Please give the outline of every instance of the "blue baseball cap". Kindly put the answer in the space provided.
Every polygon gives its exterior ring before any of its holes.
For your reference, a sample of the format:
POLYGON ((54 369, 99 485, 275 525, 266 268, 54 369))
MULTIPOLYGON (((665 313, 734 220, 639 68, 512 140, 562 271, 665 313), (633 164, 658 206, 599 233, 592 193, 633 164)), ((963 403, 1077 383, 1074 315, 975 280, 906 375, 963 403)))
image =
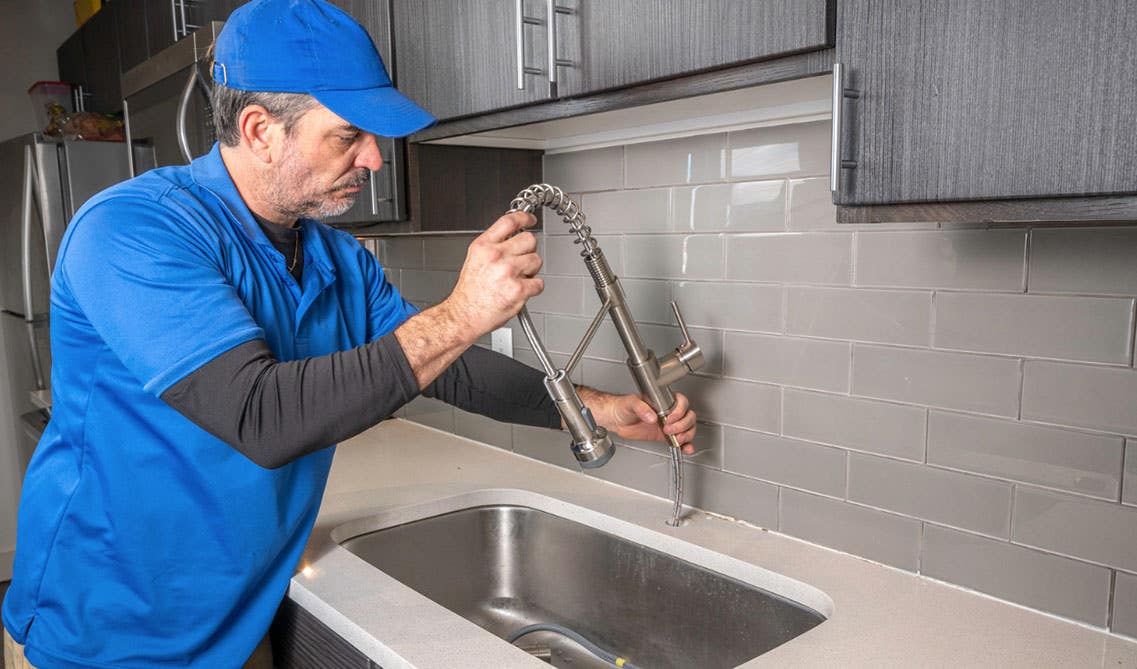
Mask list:
POLYGON ((216 39, 212 77, 219 84, 246 91, 308 93, 334 113, 362 130, 381 136, 402 137, 434 124, 434 117, 394 88, 378 52, 366 30, 347 13, 323 0, 255 0, 235 9, 216 39))

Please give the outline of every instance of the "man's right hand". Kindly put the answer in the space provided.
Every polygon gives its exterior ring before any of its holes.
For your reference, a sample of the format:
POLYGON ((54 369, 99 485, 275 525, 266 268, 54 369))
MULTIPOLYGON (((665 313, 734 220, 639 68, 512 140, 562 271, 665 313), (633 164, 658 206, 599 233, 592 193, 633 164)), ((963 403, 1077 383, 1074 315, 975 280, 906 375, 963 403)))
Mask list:
POLYGON ((543 263, 536 251, 536 236, 525 230, 536 223, 535 216, 515 211, 500 218, 471 243, 455 288, 441 303, 410 318, 394 331, 421 388, 425 387, 481 336, 502 325, 519 312, 528 299, 540 293, 544 288, 543 280, 535 276, 543 263))
POLYGON ((460 314, 467 325, 474 333, 475 339, 499 327, 519 312, 528 299, 542 292, 544 286, 543 279, 535 277, 542 265, 542 260, 536 252, 537 244, 536 235, 525 230, 535 224, 536 219, 533 215, 521 212, 513 212, 500 218, 471 243, 456 285, 450 296, 444 301, 455 313, 460 314))

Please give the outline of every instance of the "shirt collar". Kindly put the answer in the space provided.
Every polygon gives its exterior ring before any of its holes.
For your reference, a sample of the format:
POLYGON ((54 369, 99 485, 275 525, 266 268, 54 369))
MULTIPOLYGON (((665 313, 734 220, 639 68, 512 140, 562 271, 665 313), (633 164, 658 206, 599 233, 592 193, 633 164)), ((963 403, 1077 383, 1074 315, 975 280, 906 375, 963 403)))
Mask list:
POLYGON ((219 142, 215 142, 210 151, 192 162, 190 168, 193 180, 219 198, 251 240, 266 243, 270 243, 256 222, 251 211, 240 195, 221 157, 219 142))
MULTIPOLYGON (((272 247, 271 242, 257 223, 251 211, 240 195, 229 173, 221 156, 219 142, 215 142, 211 150, 191 163, 190 168, 193 181, 213 193, 223 203, 251 240, 272 247)), ((329 252, 320 234, 316 234, 320 224, 313 219, 301 218, 298 222, 303 234, 302 241, 304 249, 318 265, 322 265, 327 272, 334 277, 334 268, 328 259, 329 252)))

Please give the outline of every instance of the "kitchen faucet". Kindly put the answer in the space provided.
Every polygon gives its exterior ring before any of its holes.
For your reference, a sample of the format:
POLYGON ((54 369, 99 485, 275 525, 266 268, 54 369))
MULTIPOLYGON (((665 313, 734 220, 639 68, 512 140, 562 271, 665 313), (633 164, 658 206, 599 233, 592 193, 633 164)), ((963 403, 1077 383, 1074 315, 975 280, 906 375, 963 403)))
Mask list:
MULTIPOLYGON (((531 213, 546 206, 556 211, 571 228, 582 247, 580 254, 593 280, 602 305, 565 367, 557 370, 538 336, 527 308, 522 308, 517 317, 546 374, 545 385, 572 436, 571 448, 582 468, 595 468, 604 465, 613 455, 614 447, 605 429, 597 425, 590 410, 585 406, 569 378, 606 315, 610 316, 628 355, 627 364, 641 394, 656 412, 661 429, 677 400, 669 385, 704 366, 703 351, 691 338, 677 304, 670 302, 685 341, 675 349, 660 358, 643 343, 619 282, 586 224, 583 212, 561 189, 547 184, 535 184, 523 190, 511 201, 510 210, 531 213)), ((681 503, 681 491, 678 477, 681 447, 675 436, 668 434, 676 475, 676 521, 681 503)))

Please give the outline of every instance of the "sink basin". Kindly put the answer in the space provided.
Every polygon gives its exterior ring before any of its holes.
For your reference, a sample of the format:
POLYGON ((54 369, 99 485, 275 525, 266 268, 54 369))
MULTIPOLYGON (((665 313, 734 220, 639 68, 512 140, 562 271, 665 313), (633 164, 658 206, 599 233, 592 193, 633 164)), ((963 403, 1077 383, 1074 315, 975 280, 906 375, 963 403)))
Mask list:
MULTIPOLYGON (((826 617, 813 608, 770 590, 777 587, 823 607, 830 599, 812 587, 667 536, 638 528, 644 536, 687 547, 688 556, 701 557, 737 575, 730 576, 641 543, 535 508, 514 504, 493 504, 451 511, 340 539, 342 547, 400 582, 502 639, 532 623, 550 623, 566 627, 639 667, 735 667, 823 623, 826 617), (774 587, 767 589, 755 584, 755 580, 774 587)), ((542 652, 555 667, 612 667, 563 634, 539 630, 522 636, 515 644, 542 652)))

